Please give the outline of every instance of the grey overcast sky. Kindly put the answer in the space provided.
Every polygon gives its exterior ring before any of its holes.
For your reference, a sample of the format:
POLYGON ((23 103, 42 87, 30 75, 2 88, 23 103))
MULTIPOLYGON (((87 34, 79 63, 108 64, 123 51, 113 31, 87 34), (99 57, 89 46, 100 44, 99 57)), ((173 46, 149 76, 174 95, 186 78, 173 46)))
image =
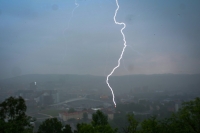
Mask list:
MULTIPOLYGON (((75 9, 72 17, 72 11, 76 6, 74 0, 0 0, 0 79, 27 74, 80 74, 101 75, 105 76, 117 65, 117 61, 120 55, 123 45, 122 36, 120 32, 121 26, 115 24, 113 18, 116 7, 115 0, 77 0, 79 7, 75 9)), ((120 7, 116 19, 120 22, 125 22, 127 26, 124 31, 128 45, 124 54, 120 67, 115 71, 114 75, 143 74, 183 73, 185 74, 200 73, 200 0, 118 0, 120 7)))

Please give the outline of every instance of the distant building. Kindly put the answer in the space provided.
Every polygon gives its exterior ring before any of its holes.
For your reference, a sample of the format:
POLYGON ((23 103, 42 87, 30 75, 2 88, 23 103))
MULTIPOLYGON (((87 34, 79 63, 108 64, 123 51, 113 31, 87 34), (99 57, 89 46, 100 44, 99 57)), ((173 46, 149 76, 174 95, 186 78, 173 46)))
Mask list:
MULTIPOLYGON (((90 119, 92 119, 92 115, 96 112, 96 110, 92 110, 91 108, 91 110, 76 112, 72 113, 64 112, 59 113, 60 120, 61 119, 64 121, 66 121, 70 119, 82 119, 83 118, 83 114, 86 113, 88 114, 88 119, 92 120, 90 119)), ((112 111, 106 110, 102 110, 100 109, 103 113, 107 115, 109 120, 113 120, 114 116, 114 113, 112 111)))
POLYGON ((26 105, 28 108, 35 108, 36 107, 36 103, 35 100, 31 99, 33 100, 29 99, 25 99, 26 105))
POLYGON ((181 107, 181 101, 176 101, 175 106, 175 112, 178 112, 181 107))
POLYGON ((105 95, 101 95, 100 98, 100 99, 105 100, 109 99, 109 96, 105 95))
POLYGON ((112 111, 104 110, 103 109, 103 113, 107 115, 109 120, 113 120, 114 118, 114 113, 112 111))
POLYGON ((133 111, 133 114, 136 115, 150 115, 152 113, 148 111, 146 112, 137 112, 133 111))
POLYGON ((59 93, 57 90, 53 90, 51 93, 52 97, 54 101, 54 103, 59 103, 60 102, 60 98, 59 93))
POLYGON ((33 99, 33 90, 19 90, 15 92, 15 96, 18 96, 16 97, 20 96, 24 98, 25 100, 25 98, 29 99, 33 99))
POLYGON ((53 99, 52 95, 48 94, 50 93, 45 92, 42 96, 41 94, 41 101, 42 105, 48 105, 53 104, 53 99))
POLYGON ((83 117, 83 113, 85 112, 76 112, 72 113, 62 112, 63 113, 59 113, 59 117, 64 121, 66 121, 70 119, 82 119, 83 117))

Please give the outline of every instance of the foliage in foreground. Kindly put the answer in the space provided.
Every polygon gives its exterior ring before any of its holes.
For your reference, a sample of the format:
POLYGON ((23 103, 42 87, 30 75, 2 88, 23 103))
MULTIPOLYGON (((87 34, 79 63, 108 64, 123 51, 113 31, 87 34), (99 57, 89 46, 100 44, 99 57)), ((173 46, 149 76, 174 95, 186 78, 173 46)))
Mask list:
MULTIPOLYGON (((158 120, 153 116, 139 123, 135 118, 133 114, 127 115, 128 122, 128 126, 124 128, 124 133, 200 133, 200 98, 196 98, 195 100, 183 103, 181 109, 175 114, 168 118, 162 120, 158 120)), ((30 117, 26 116, 25 111, 26 113, 26 107, 25 102, 22 97, 16 98, 10 97, 0 104, 0 133, 32 133, 32 127, 30 124, 30 117)), ((74 133, 117 133, 117 129, 113 129, 108 122, 108 117, 100 111, 95 112, 92 117, 92 122, 88 124, 85 123, 77 124, 77 130, 74 131, 74 133)), ((56 118, 46 120, 39 126, 38 133, 73 133, 71 129, 70 125, 63 126, 61 122, 56 118)))
POLYGON ((128 118, 129 126, 125 128, 124 132, 127 133, 171 133, 200 133, 200 98, 196 98, 195 100, 183 103, 182 108, 177 112, 179 113, 173 114, 170 118, 166 118, 163 120, 157 120, 156 117, 153 116, 141 122, 140 124, 135 120, 134 115, 128 115, 128 118))
POLYGON ((31 126, 30 121, 30 117, 29 117, 25 114, 27 107, 26 107, 24 99, 21 97, 18 98, 10 97, 0 104, 0 133, 23 133, 32 132, 33 127, 31 126))
POLYGON ((84 123, 80 124, 77 125, 77 130, 73 133, 117 133, 117 129, 113 129, 108 122, 108 117, 100 111, 98 110, 97 112, 92 115, 92 122, 89 124, 84 123))

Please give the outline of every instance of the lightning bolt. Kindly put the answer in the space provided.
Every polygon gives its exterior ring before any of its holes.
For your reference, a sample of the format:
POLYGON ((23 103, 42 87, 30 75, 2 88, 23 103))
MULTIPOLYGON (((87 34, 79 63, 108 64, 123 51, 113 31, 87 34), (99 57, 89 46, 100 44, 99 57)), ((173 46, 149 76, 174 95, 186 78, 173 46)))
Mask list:
MULTIPOLYGON (((67 28, 63 31, 63 34, 65 34, 65 31, 68 30, 71 20, 74 14, 74 11, 77 10, 75 9, 79 7, 79 5, 76 0, 73 2, 75 3, 75 7, 73 9, 71 13, 71 15, 69 19, 67 24, 67 28)), ((60 69, 63 63, 66 56, 66 52, 63 57, 62 62, 61 62, 59 70, 62 70, 60 69)), ((67 49, 67 44, 66 46, 66 51, 67 49)))
POLYGON ((127 46, 126 43, 125 35, 124 35, 123 31, 126 27, 126 24, 122 22, 117 22, 116 19, 117 13, 119 9, 119 7, 118 0, 116 0, 116 3, 117 7, 115 11, 114 17, 113 17, 115 24, 119 25, 123 25, 123 26, 120 31, 121 31, 122 37, 123 35, 124 46, 119 59, 118 58, 118 63, 116 67, 114 67, 110 73, 110 74, 107 75, 106 82, 108 86, 112 93, 113 98, 113 102, 116 108, 115 96, 113 90, 108 81, 109 81, 109 78, 120 65, 120 62, 123 56, 126 46, 127 46))
POLYGON ((77 10, 75 9, 79 7, 79 5, 76 0, 74 1, 75 5, 75 6, 71 13, 71 16, 68 22, 68 24, 66 30, 69 28, 69 25, 74 14, 74 11, 77 10))

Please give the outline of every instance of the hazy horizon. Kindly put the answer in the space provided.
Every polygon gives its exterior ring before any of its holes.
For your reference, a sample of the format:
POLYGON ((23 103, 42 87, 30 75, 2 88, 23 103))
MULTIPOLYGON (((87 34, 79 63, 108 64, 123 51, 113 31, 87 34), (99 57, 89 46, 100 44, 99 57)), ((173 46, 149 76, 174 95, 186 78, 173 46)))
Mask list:
MULTIPOLYGON (((83 74, 49 74, 51 73, 47 74, 39 74, 35 73, 37 74, 27 74, 16 76, 11 77, 7 78, 0 79, 0 80, 4 80, 16 78, 26 76, 70 76, 68 75, 73 76, 88 76, 101 77, 105 77, 105 79, 107 75, 103 76, 105 75, 99 75, 83 74)), ((177 74, 169 73, 166 73, 162 74, 137 74, 121 75, 113 75, 109 78, 115 77, 119 77, 134 76, 155 76, 159 75, 164 76, 171 75, 171 76, 175 75, 173 76, 178 75, 189 75, 187 76, 192 75, 190 76, 195 75, 200 75, 200 73, 192 74, 183 74, 185 73, 177 74)))

